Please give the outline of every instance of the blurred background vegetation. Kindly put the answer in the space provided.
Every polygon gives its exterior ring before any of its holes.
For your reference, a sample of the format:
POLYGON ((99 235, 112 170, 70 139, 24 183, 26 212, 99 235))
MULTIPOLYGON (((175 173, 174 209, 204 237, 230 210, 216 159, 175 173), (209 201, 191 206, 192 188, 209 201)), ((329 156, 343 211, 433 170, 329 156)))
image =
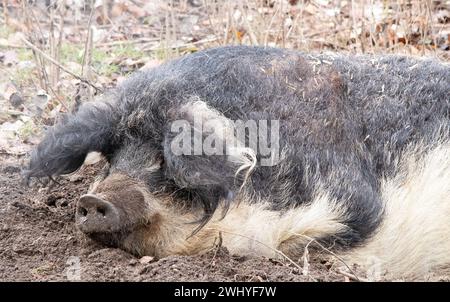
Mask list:
POLYGON ((130 72, 157 66, 164 60, 203 49, 222 45, 239 44, 282 47, 315 52, 328 51, 354 53, 392 53, 419 56, 431 56, 450 62, 450 0, 201 0, 37 0, 33 1, 0 0, 0 153, 24 155, 38 139, 43 128, 54 123, 60 112, 68 112, 81 102, 93 99, 103 91, 120 83, 130 72))

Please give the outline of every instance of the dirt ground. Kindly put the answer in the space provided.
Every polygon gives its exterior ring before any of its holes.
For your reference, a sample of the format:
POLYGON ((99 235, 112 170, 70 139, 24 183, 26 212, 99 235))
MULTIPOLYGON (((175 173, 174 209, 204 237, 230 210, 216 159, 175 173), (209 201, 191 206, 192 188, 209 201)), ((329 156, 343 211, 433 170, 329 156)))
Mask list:
MULTIPOLYGON (((139 258, 120 249, 103 246, 88 238, 76 229, 74 222, 76 200, 88 190, 89 185, 104 163, 100 162, 85 166, 73 174, 58 178, 58 183, 53 185, 33 183, 29 186, 24 185, 20 172, 26 158, 2 154, 0 158, 0 281, 249 281, 256 282, 275 281, 342 282, 371 280, 355 266, 350 273, 343 271, 343 266, 335 265, 311 257, 306 264, 302 258, 295 265, 290 262, 264 258, 254 258, 230 255, 225 248, 212 248, 208 254, 193 256, 170 256, 161 260, 146 256, 139 258)), ((424 276, 424 281, 449 281, 449 276, 439 275, 424 276)), ((383 279, 377 281, 405 281, 383 279)))
POLYGON ((23 158, 11 156, 1 156, 0 163, 0 281, 47 281, 51 280, 62 281, 70 280, 93 281, 274 281, 349 281, 348 277, 329 269, 329 264, 312 260, 307 274, 303 274, 299 267, 276 260, 263 258, 254 259, 230 255, 224 248, 212 249, 207 255, 193 256, 172 256, 158 260, 153 260, 148 257, 139 258, 119 249, 102 246, 86 237, 76 229, 74 224, 75 206, 77 198, 85 192, 96 173, 99 164, 84 167, 74 175, 57 180, 61 185, 55 185, 49 189, 38 183, 28 187, 22 183, 20 173, 23 158), (80 269, 78 276, 75 270, 78 264, 80 269))

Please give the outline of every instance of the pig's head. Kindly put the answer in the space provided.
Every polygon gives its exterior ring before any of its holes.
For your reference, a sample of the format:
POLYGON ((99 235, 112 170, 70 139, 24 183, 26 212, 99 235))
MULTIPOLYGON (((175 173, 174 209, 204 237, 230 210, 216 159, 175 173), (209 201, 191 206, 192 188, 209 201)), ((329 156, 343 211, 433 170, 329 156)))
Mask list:
POLYGON ((177 210, 178 206, 174 199, 165 190, 171 184, 164 180, 163 160, 151 145, 140 143, 134 140, 130 140, 117 149, 108 159, 109 163, 97 181, 91 185, 87 194, 81 196, 77 202, 75 220, 77 228, 91 238, 106 245, 122 247, 136 254, 142 254, 161 255, 165 253, 155 242, 167 240, 160 235, 162 229, 176 226, 180 221, 183 212, 177 210), (175 212, 179 213, 179 217, 175 217, 175 212), (177 221, 174 225, 173 221, 177 221))
POLYGON ((153 203, 149 200, 150 196, 141 184, 125 174, 116 173, 111 175, 99 183, 96 183, 90 191, 86 194, 81 196, 76 205, 76 226, 84 233, 96 240, 106 244, 115 246, 120 245, 123 240, 132 233, 139 229, 145 227, 158 220, 158 211, 157 202, 153 203))
MULTIPOLYGON (((25 172, 27 178, 34 177, 55 176, 72 172, 81 166, 87 154, 92 151, 101 152, 109 162, 109 168, 103 179, 92 185, 88 193, 79 198, 76 208, 76 226, 84 233, 96 240, 109 245, 118 246, 137 254, 149 254, 158 256, 185 252, 178 242, 185 240, 205 225, 221 203, 226 210, 229 202, 233 199, 241 184, 236 176, 241 167, 252 167, 251 155, 246 148, 234 148, 230 154, 217 156, 175 154, 171 145, 178 134, 171 132, 171 120, 183 119, 188 125, 193 127, 193 111, 204 119, 216 118, 215 125, 227 127, 227 123, 224 117, 211 110, 203 103, 196 102, 187 104, 172 112, 167 119, 157 126, 146 118, 144 114, 130 114, 125 117, 113 107, 104 104, 82 106, 78 112, 49 131, 32 155, 29 167, 25 172)), ((225 133, 216 139, 224 139, 225 133)))

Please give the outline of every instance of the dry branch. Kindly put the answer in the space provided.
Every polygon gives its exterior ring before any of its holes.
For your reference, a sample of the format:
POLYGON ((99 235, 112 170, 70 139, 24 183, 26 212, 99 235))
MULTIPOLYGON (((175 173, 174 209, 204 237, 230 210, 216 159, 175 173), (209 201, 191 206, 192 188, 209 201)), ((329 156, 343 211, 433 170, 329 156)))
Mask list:
POLYGON ((29 47, 33 50, 40 54, 45 59, 59 67, 62 70, 81 81, 82 82, 87 84, 95 89, 100 92, 102 92, 102 90, 83 77, 76 74, 55 60, 44 52, 29 41, 23 38, 22 37, 22 41, 29 47))

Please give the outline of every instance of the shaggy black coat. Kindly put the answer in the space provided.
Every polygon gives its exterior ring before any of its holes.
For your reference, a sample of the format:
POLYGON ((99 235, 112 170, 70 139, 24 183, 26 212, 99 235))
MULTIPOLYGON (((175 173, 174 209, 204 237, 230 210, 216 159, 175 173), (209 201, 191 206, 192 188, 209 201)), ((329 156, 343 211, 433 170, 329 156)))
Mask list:
POLYGON ((310 202, 313 195, 319 190, 327 192, 345 212, 346 222, 351 229, 336 237, 343 246, 355 245, 369 236, 379 224, 383 211, 380 194, 380 179, 395 172, 396 161, 407 148, 419 144, 428 145, 450 137, 450 66, 431 59, 419 59, 397 56, 369 56, 315 55, 281 49, 239 46, 216 48, 185 56, 144 72, 136 73, 119 87, 104 96, 104 102, 86 103, 75 113, 48 131, 47 135, 32 154, 30 164, 25 173, 27 177, 53 176, 72 172, 81 166, 88 152, 101 151, 111 163, 111 171, 119 170, 146 182, 150 191, 175 193, 181 202, 204 208, 206 220, 214 211, 220 202, 231 203, 238 192, 243 179, 235 176, 237 165, 219 156, 175 156, 167 146, 173 137, 169 130, 171 121, 181 117, 180 108, 194 99, 202 101, 231 120, 280 120, 280 162, 273 166, 256 166, 244 190, 256 200, 269 200, 275 209, 282 211, 290 207, 310 202), (149 169, 149 163, 154 163, 156 158, 162 163, 159 169, 149 169))

